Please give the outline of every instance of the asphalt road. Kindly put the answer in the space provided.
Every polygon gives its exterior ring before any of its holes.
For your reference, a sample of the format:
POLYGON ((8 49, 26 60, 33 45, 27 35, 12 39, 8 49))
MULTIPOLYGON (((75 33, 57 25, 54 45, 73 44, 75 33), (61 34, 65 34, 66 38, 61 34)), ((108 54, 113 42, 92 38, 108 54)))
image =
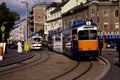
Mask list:
POLYGON ((102 54, 102 56, 110 62, 110 70, 108 72, 101 80, 119 80, 120 78, 120 65, 118 61, 118 53, 115 51, 104 51, 102 54))

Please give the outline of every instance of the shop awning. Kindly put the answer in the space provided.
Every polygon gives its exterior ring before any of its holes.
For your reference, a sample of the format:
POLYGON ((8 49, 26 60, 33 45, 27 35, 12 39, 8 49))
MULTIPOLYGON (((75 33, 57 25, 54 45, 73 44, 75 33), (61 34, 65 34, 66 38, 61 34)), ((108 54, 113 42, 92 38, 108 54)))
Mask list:
POLYGON ((120 39, 120 35, 107 35, 103 36, 102 35, 98 36, 98 39, 104 39, 102 38, 107 39, 120 39))

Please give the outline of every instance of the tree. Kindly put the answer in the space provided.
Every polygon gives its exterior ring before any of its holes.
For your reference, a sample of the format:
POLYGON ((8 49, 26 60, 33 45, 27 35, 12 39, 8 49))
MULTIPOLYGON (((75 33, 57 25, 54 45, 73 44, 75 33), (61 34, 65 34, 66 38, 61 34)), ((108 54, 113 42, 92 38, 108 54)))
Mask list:
MULTIPOLYGON (((7 35, 5 36, 7 40, 8 36, 8 35, 10 31, 12 27, 13 29, 13 25, 16 23, 14 22, 20 19, 20 18, 19 14, 17 12, 11 11, 10 11, 9 7, 8 9, 5 2, 4 2, 0 4, 0 28, 4 22, 7 22, 7 24, 4 24, 5 28, 5 31, 7 35)), ((1 29, 0 31, 0 37, 1 39, 1 29)), ((0 40, 0 41, 1 41, 2 40, 0 40)))

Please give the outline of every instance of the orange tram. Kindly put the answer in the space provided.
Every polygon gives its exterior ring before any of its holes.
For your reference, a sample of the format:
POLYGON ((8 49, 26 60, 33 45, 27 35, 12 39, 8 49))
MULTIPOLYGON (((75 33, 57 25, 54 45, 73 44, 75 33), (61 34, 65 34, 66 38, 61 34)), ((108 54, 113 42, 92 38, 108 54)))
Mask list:
POLYGON ((90 57, 98 57, 98 51, 99 53, 98 49, 99 51, 98 46, 98 30, 96 25, 93 21, 89 20, 91 21, 76 20, 78 21, 74 21, 72 26, 70 26, 65 29, 59 29, 61 28, 51 31, 48 36, 48 49, 51 50, 61 53, 62 53, 71 57, 74 58, 87 57, 85 56, 90 57))

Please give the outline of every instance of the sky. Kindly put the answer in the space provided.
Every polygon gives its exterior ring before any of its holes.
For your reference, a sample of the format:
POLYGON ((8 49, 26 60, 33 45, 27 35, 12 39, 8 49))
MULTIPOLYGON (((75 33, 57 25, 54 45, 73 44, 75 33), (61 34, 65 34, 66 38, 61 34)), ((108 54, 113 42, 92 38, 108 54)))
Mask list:
POLYGON ((26 17, 25 16, 26 12, 25 14, 26 10, 26 8, 25 3, 20 3, 23 1, 23 2, 27 1, 28 3, 28 7, 30 12, 31 7, 36 4, 41 3, 45 1, 46 2, 61 2, 61 0, 4 0, 0 0, 0 4, 2 2, 6 2, 7 7, 12 11, 13 11, 17 12, 20 16, 20 18, 26 17))

